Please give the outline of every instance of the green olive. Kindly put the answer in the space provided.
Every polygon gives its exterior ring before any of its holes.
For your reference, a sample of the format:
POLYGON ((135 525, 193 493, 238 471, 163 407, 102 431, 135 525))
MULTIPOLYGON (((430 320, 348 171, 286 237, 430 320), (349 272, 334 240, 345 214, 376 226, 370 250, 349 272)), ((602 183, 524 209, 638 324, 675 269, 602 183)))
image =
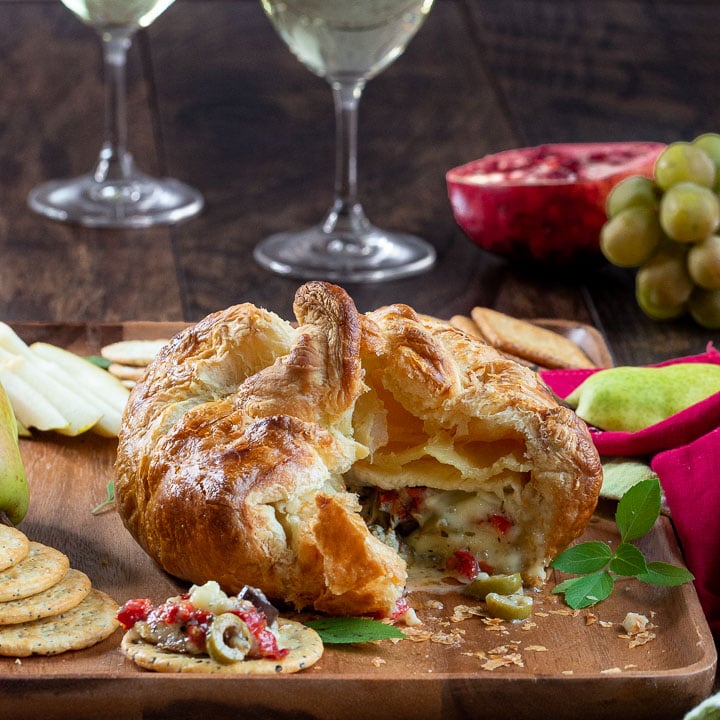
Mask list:
POLYGON ((228 612, 216 616, 211 623, 208 632, 206 641, 208 653, 212 659, 223 664, 228 664, 244 660, 252 647, 253 637, 247 625, 236 614, 228 612))
POLYGON ((518 593, 509 595, 501 595, 497 593, 489 593, 485 599, 489 613, 493 616, 508 621, 523 620, 528 618, 531 614, 533 603, 532 597, 518 593))
POLYGON ((465 592, 476 599, 484 600, 489 593, 496 593, 500 595, 509 595, 520 591, 522 587, 522 581, 520 573, 514 573, 512 574, 480 575, 467 586, 465 592))

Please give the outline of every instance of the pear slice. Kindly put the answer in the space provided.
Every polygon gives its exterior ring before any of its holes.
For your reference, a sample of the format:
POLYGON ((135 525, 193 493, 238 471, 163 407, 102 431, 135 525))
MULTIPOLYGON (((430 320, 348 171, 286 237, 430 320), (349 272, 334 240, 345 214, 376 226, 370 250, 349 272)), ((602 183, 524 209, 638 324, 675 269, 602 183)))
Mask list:
POLYGON ((55 366, 59 371, 53 371, 59 381, 62 375, 71 377, 73 389, 83 394, 86 399, 98 405, 103 410, 103 416, 92 430, 107 436, 116 436, 119 432, 122 416, 130 391, 116 378, 109 373, 76 354, 58 346, 42 342, 34 342, 29 349, 42 360, 55 366))
MULTIPOLYGON (((44 362, 39 359, 35 362, 24 355, 15 355, 4 348, 0 348, 0 363, 8 374, 14 375, 36 390, 41 395, 66 419, 65 426, 55 428, 59 433, 73 436, 78 435, 92 428, 104 416, 102 411, 95 403, 90 403, 66 384, 59 381, 44 366, 44 362)), ((21 422, 25 425, 25 420, 21 418, 21 422)))
POLYGON ((0 379, 5 389, 19 423, 25 428, 34 428, 43 431, 64 429, 68 427, 69 421, 39 392, 15 373, 7 362, 0 362, 0 379))
MULTIPOLYGON (((70 420, 68 427, 57 431, 64 434, 73 435, 79 434, 91 428, 99 434, 109 437, 116 437, 119 431, 123 409, 127 400, 127 394, 123 395, 116 389, 113 402, 109 402, 105 396, 96 394, 91 388, 86 386, 86 377, 76 378, 56 361, 49 361, 31 349, 8 324, 0 322, 0 360, 3 352, 23 359, 28 365, 21 370, 26 373, 24 379, 41 393, 61 412, 70 420), (32 370, 34 378, 30 377, 29 370, 32 370), (92 423, 92 415, 97 419, 92 423)), ((63 350, 60 354, 67 361, 65 355, 76 358, 81 364, 81 369, 88 365, 93 370, 102 371, 81 358, 63 350)))

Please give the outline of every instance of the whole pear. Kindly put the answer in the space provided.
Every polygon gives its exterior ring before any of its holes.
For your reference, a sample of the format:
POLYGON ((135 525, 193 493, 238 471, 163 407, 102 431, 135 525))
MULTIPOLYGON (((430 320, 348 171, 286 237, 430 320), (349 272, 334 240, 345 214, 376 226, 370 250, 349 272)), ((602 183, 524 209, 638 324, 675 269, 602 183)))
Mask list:
POLYGON ((591 425, 603 430, 635 432, 662 421, 720 391, 720 365, 709 363, 679 363, 656 368, 622 366, 599 371, 590 376, 565 399, 575 410, 577 415, 591 425))
POLYGON ((28 511, 29 503, 29 488, 18 442, 18 427, 12 407, 2 384, 0 384, 0 511, 4 512, 12 523, 16 525, 22 521, 28 511))

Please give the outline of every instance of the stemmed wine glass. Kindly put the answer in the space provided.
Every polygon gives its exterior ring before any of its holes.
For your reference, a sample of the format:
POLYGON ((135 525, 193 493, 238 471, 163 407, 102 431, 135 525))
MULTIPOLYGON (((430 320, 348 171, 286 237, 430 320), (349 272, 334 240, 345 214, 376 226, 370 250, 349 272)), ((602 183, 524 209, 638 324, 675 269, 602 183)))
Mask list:
POLYGON ((73 222, 92 227, 144 227, 177 222, 197 214, 203 207, 203 196, 196 190, 173 178, 153 178, 136 169, 133 158, 127 147, 126 85, 126 61, 133 34, 140 28, 149 26, 175 0, 61 0, 75 15, 98 31, 102 40, 105 76, 105 136, 95 168, 87 174, 73 178, 47 182, 30 191, 28 205, 37 212, 56 220, 73 222))
POLYGON ((270 236, 255 246, 254 257, 260 265, 283 275, 357 282, 384 280, 412 275, 429 269, 435 261, 435 251, 429 243, 412 235, 381 230, 369 222, 357 197, 357 121, 359 100, 367 80, 378 74, 399 56, 420 27, 431 8, 433 0, 261 0, 264 10, 289 48, 306 67, 329 82, 333 93, 336 120, 335 197, 332 207, 319 225, 297 232, 285 232, 270 236))

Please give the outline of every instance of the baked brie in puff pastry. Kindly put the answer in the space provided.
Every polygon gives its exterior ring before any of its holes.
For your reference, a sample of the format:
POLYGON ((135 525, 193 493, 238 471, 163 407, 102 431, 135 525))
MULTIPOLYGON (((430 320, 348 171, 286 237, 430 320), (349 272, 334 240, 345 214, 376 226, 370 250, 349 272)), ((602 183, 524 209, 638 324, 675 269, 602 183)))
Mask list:
POLYGON ((175 337, 157 356, 130 394, 119 439, 115 493, 118 510, 128 530, 164 571, 199 585, 214 579, 230 594, 250 583, 277 600, 334 614, 391 616, 405 590, 408 564, 419 558, 445 568, 468 558, 489 572, 520 572, 527 585, 542 585, 548 563, 583 531, 596 505, 601 482, 601 463, 584 423, 554 399, 535 373, 444 322, 419 315, 404 304, 360 315, 344 289, 320 281, 300 286, 294 302, 297 325, 247 303, 211 315, 175 337))

